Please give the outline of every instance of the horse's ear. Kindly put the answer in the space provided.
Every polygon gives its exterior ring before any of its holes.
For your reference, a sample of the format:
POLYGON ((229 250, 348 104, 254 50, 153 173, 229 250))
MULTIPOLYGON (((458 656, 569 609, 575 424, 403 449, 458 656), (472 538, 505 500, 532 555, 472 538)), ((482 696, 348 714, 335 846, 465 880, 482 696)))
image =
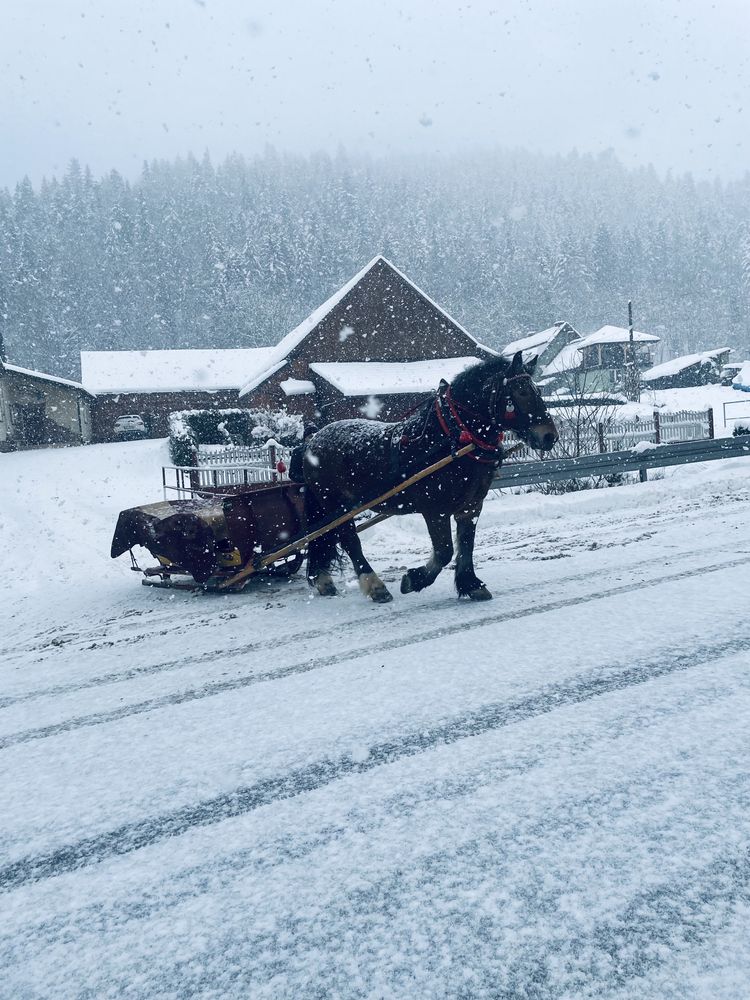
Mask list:
POLYGON ((524 370, 527 375, 533 376, 537 366, 538 360, 538 355, 534 356, 532 360, 524 364, 524 370))
POLYGON ((522 352, 518 351, 514 356, 510 367, 509 376, 512 377, 519 375, 523 373, 523 363, 522 352))

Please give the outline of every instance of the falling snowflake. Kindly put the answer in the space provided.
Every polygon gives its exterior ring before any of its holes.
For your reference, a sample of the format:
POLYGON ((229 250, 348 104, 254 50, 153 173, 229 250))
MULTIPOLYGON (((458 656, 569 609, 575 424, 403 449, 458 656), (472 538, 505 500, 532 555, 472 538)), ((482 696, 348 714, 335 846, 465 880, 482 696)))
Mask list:
POLYGON ((368 399, 367 403, 359 408, 359 412, 369 419, 377 419, 383 408, 383 405, 376 396, 370 395, 368 399))

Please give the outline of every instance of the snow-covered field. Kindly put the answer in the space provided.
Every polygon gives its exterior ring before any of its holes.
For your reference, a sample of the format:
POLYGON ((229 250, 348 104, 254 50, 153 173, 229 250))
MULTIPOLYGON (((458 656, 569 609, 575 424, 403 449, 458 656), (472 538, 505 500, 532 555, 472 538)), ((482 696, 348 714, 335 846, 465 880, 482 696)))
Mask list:
POLYGON ((0 546, 6 566, 0 617, 0 990, 3 999, 90 997, 383 998, 748 998, 750 977, 750 634, 750 458, 680 468, 646 484, 558 497, 497 495, 487 502, 478 533, 478 570, 497 598, 490 604, 458 603, 447 573, 429 591, 401 598, 397 584, 404 566, 420 564, 428 547, 423 527, 408 518, 365 534, 365 547, 397 595, 391 606, 372 606, 350 585, 335 599, 312 598, 303 580, 256 582, 240 595, 200 596, 143 589, 125 559, 109 561, 111 531, 120 508, 158 498, 164 441, 0 456, 0 546))

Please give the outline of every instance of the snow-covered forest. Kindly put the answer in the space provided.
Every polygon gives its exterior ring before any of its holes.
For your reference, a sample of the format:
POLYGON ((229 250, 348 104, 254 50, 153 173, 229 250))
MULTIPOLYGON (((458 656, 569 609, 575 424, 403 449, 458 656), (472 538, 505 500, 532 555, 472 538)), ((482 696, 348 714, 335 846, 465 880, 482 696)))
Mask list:
POLYGON ((520 151, 419 159, 402 156, 371 160, 347 154, 280 155, 271 149, 251 161, 234 156, 215 166, 208 157, 149 163, 132 184, 115 171, 100 179, 74 160, 62 178, 44 182, 37 190, 25 179, 12 191, 0 190, 0 312, 6 352, 15 363, 77 377, 79 349, 256 346, 274 343, 378 252, 384 253, 485 343, 498 347, 519 335, 565 318, 584 333, 606 323, 627 324, 626 300, 633 298, 638 327, 660 335, 664 357, 729 344, 745 355, 750 348, 750 175, 737 182, 696 183, 689 177, 660 176, 651 168, 627 171, 612 154, 547 156, 520 151))

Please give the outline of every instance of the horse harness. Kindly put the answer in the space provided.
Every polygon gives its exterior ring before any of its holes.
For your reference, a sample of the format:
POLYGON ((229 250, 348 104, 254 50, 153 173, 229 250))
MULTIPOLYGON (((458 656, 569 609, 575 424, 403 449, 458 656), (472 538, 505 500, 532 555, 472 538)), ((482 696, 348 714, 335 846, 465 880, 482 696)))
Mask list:
MULTIPOLYGON (((505 456, 503 429, 512 429, 517 417, 516 408, 506 389, 510 382, 529 377, 521 375, 494 380, 490 394, 489 412, 494 426, 499 425, 500 429, 486 437, 476 434, 467 423, 464 417, 487 420, 453 398, 450 384, 443 379, 435 395, 434 402, 426 411, 424 424, 419 434, 413 436, 404 432, 398 437, 394 437, 392 449, 394 472, 404 473, 400 467, 402 450, 421 440, 426 432, 430 416, 434 413, 439 427, 449 442, 451 454, 470 443, 475 445, 476 451, 464 457, 483 464, 499 466, 505 456), (498 420, 498 411, 504 402, 502 417, 498 420)), ((438 444, 437 452, 443 451, 444 444, 438 444)), ((415 407, 405 415, 407 417, 419 407, 415 407)))

